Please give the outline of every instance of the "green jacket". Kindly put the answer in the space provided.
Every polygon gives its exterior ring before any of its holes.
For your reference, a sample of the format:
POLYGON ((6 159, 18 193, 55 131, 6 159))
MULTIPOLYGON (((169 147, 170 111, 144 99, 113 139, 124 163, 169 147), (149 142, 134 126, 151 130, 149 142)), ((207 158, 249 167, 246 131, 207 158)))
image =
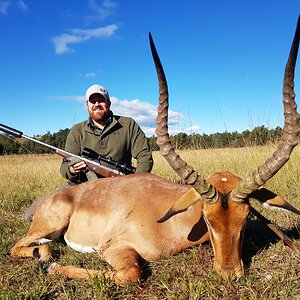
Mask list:
MULTIPOLYGON (((113 115, 109 124, 101 131, 99 128, 95 127, 90 119, 75 125, 71 128, 66 141, 65 150, 77 155, 81 155, 83 148, 87 147, 95 151, 101 155, 111 157, 113 160, 131 165, 133 157, 137 160, 136 173, 142 173, 151 172, 153 164, 152 154, 148 140, 143 132, 135 121, 128 117, 117 116, 113 115)), ((68 161, 64 159, 61 165, 60 171, 62 176, 67 179, 79 183, 87 181, 87 176, 83 172, 78 175, 71 175, 68 169, 68 161)), ((102 164, 113 168, 113 166, 100 162, 102 164)))

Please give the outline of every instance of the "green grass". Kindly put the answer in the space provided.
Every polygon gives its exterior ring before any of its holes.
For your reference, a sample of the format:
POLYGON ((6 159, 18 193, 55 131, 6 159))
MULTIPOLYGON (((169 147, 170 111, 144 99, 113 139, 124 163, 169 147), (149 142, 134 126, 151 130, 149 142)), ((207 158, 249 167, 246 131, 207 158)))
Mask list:
MULTIPOLYGON (((221 278, 212 270, 213 260, 213 252, 210 244, 192 248, 174 256, 161 258, 157 261, 148 263, 145 267, 148 275, 145 281, 123 288, 101 278, 87 280, 68 280, 55 276, 48 276, 39 272, 35 259, 12 258, 8 255, 9 250, 19 238, 25 234, 30 225, 21 219, 23 212, 33 200, 52 190, 56 186, 64 182, 59 173, 60 158, 54 155, 26 155, 22 156, 0 156, 1 173, 0 178, 0 299, 177 299, 300 299, 300 251, 293 251, 287 248, 263 225, 258 220, 252 219, 246 227, 243 255, 246 266, 245 275, 238 281, 231 279, 226 280, 221 278)), ((205 177, 216 171, 229 170, 242 177, 247 175, 250 171, 262 163, 274 151, 274 144, 262 147, 181 151, 180 155, 205 177)), ((296 149, 287 165, 267 183, 266 187, 283 196, 287 195, 291 204, 300 208, 300 191, 299 186, 300 170, 299 166, 300 150, 296 149)), ((53 243, 54 255, 53 259, 63 264, 73 264, 84 267, 105 270, 109 270, 110 266, 99 259, 96 254, 86 254, 78 253, 60 243, 53 243)), ((290 213, 278 212, 269 212, 259 207, 260 211, 279 225, 287 235, 295 240, 296 244, 300 247, 300 218, 290 213)), ((173 181, 181 181, 158 153, 154 153, 154 173, 173 181)))

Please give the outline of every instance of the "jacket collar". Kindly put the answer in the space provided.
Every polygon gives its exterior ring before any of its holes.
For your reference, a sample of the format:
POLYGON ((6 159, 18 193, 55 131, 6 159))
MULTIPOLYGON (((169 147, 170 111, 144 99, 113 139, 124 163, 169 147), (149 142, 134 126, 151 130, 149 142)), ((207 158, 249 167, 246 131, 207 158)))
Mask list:
POLYGON ((102 132, 107 132, 112 128, 118 123, 119 123, 115 116, 114 116, 112 111, 110 111, 110 113, 103 129, 101 129, 95 125, 90 116, 88 119, 86 125, 87 129, 97 135, 101 135, 104 133, 102 132))

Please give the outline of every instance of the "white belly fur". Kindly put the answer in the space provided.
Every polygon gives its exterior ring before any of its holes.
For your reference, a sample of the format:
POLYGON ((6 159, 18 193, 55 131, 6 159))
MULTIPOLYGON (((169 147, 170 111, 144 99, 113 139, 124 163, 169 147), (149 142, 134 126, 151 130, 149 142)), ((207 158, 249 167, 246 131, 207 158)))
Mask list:
POLYGON ((99 251, 100 250, 95 247, 92 247, 79 245, 67 240, 66 236, 64 236, 64 239, 67 245, 73 249, 79 252, 87 253, 91 253, 99 251))

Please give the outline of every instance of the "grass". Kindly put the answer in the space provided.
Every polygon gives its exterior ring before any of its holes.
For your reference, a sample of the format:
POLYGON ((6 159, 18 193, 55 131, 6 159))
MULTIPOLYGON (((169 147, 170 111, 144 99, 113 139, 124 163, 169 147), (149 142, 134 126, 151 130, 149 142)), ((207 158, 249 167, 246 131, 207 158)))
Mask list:
MULTIPOLYGON (((23 212, 33 200, 43 195, 65 181, 59 174, 60 157, 53 155, 26 155, 22 156, 0 156, 1 171, 0 178, 0 299, 196 299, 300 299, 300 251, 293 251, 287 248, 266 228, 257 220, 251 219, 246 228, 243 250, 243 256, 246 267, 245 275, 238 281, 231 279, 226 280, 221 278, 212 270, 213 260, 213 252, 210 244, 192 248, 174 256, 163 258, 157 261, 148 263, 145 267, 149 273, 148 279, 141 283, 122 288, 101 278, 87 280, 67 280, 54 276, 47 276, 38 271, 35 259, 16 259, 8 255, 9 250, 19 238, 25 234, 30 225, 21 219, 23 212)), ((229 170, 242 177, 247 175, 250 171, 262 163, 274 150, 274 144, 262 147, 181 151, 180 155, 205 177, 216 171, 229 170)), ((266 187, 282 196, 287 195, 291 204, 300 208, 299 170, 300 149, 296 149, 287 165, 267 183, 266 187)), ((74 264, 90 268, 108 270, 111 266, 99 260, 96 254, 86 254, 78 253, 60 243, 53 243, 55 259, 64 264, 74 264)), ((278 224, 296 243, 300 248, 300 218, 293 214, 281 212, 269 212, 259 207, 260 211, 278 224)), ((180 180, 158 153, 154 153, 154 173, 176 182, 180 180)))

